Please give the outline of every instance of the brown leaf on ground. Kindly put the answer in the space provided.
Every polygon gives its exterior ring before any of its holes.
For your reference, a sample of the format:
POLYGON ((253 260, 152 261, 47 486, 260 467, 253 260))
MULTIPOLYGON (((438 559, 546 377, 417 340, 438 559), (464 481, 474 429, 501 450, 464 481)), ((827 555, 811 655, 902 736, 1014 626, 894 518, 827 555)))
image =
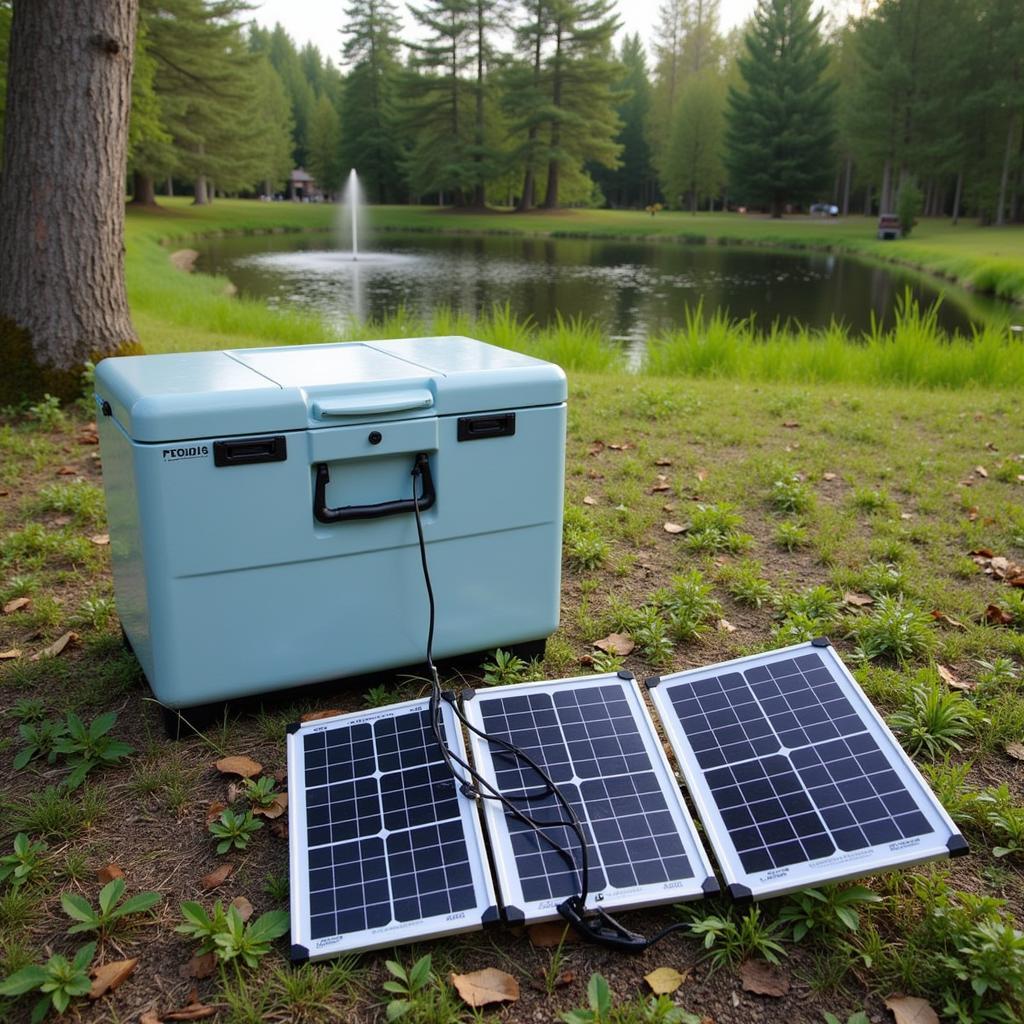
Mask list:
POLYGON ((245 755, 223 757, 214 764, 217 770, 223 774, 231 774, 238 775, 244 778, 255 778, 262 772, 262 765, 245 755))
POLYGON ((117 863, 112 862, 97 870, 97 879, 102 884, 106 884, 117 878, 124 878, 125 874, 123 870, 117 863))
POLYGON ((696 469, 696 477, 699 482, 703 482, 707 479, 708 473, 707 469, 701 468, 696 469))
POLYGON ((288 839, 288 823, 287 818, 282 817, 275 820, 271 821, 269 828, 270 833, 276 838, 286 840, 288 839))
POLYGON ((837 478, 837 474, 833 472, 824 472, 823 475, 823 480, 831 482, 837 478))
POLYGON ((309 722, 334 717, 343 713, 340 709, 326 709, 316 711, 308 712, 300 716, 300 722, 309 722))
POLYGON ((990 441, 985 444, 985 449, 993 452, 998 452, 998 447, 992 442, 990 441))
POLYGON ((967 512, 967 517, 969 521, 973 522, 977 520, 979 513, 977 507, 971 507, 967 512))
POLYGON ((154 1009, 151 1008, 143 1011, 139 1019, 139 1024, 162 1024, 160 1017, 154 1009))
POLYGON ((78 474, 78 469, 69 465, 61 465, 56 472, 56 475, 61 476, 73 476, 78 474))
POLYGON ((939 1024, 939 1017, 926 1000, 919 998, 895 994, 885 998, 885 1005, 893 1014, 896 1024, 939 1024))
POLYGON ((793 429, 801 427, 799 421, 790 420, 788 421, 783 421, 782 425, 784 428, 793 429))
POLYGON ((98 445, 100 440, 94 423, 85 426, 76 438, 78 444, 83 445, 98 445))
POLYGON ((11 648, 0 652, 0 660, 12 660, 20 657, 22 653, 20 649, 11 648))
POLYGON ((588 654, 582 654, 579 659, 579 663, 585 667, 592 667, 594 664, 594 659, 592 655, 588 654))
POLYGON ((595 440, 588 449, 588 455, 596 455, 605 449, 605 443, 600 440, 595 440))
POLYGON ((725 618, 720 618, 717 622, 716 626, 719 631, 729 633, 734 633, 738 628, 725 618))
POLYGON ((104 533, 91 536, 89 541, 98 546, 107 546, 110 542, 109 534, 104 533))
POLYGON ((635 649, 635 644, 631 637, 626 634, 618 633, 612 633, 607 636, 595 642, 591 645, 608 653, 623 656, 629 655, 635 649))
POLYGON ((244 895, 240 895, 231 901, 230 906, 234 907, 238 912, 243 922, 247 922, 252 916, 254 909, 250 901, 244 895))
POLYGON ((500 1002, 518 1001, 520 994, 520 988, 517 979, 508 973, 495 968, 486 968, 463 975, 451 973, 449 980, 465 1003, 474 1008, 500 1002))
POLYGON ((939 677, 952 689, 962 691, 973 691, 976 687, 976 683, 961 679, 953 673, 950 669, 943 665, 937 663, 936 668, 939 677))
POLYGON ((590 495, 586 495, 583 499, 583 504, 590 506, 594 506, 598 504, 598 502, 596 498, 590 495))
POLYGON ((688 527, 686 524, 679 524, 672 522, 665 522, 663 525, 663 530, 667 533, 675 535, 683 533, 687 531, 688 527))
POLYGON ((98 999, 108 992, 114 990, 126 980, 134 971, 138 963, 138 957, 124 960, 113 961, 90 970, 90 975, 93 980, 88 996, 91 1001, 98 999))
POLYGON ((628 442, 623 442, 621 443, 611 443, 606 446, 611 450, 616 451, 623 451, 632 449, 634 446, 628 442))
POLYGON ((874 598, 867 594, 855 592, 846 592, 843 596, 844 603, 857 607, 869 606, 874 604, 874 598))
POLYGON ((200 880, 200 886, 202 890, 208 892, 217 888, 221 885, 230 877, 234 870, 234 865, 229 862, 224 862, 211 872, 203 876, 200 880))
POLYGON ((180 977, 187 979, 195 979, 200 980, 211 977, 216 972, 216 955, 212 951, 205 954, 193 956, 188 962, 180 967, 178 973, 180 977))
POLYGON ((651 494, 669 491, 671 487, 666 476, 662 474, 658 474, 656 478, 656 482, 650 490, 651 494))
POLYGON ((1016 760, 1024 761, 1024 743, 1015 741, 1005 745, 1004 750, 1010 757, 1016 760))
POLYGON ((275 819, 280 817, 287 810, 288 798, 286 793, 277 793, 269 805, 252 808, 254 816, 263 816, 268 819, 275 819))
POLYGON ((654 461, 655 466, 662 467, 668 467, 673 465, 673 460, 666 458, 660 458, 654 461))
POLYGON ((568 924, 561 921, 551 921, 528 926, 526 930, 531 944, 536 948, 555 948, 562 944, 572 944, 581 941, 578 935, 568 924))
POLYGON ((783 997, 790 991, 790 982, 788 976, 780 969, 763 960, 755 959, 743 960, 740 968, 740 972, 743 989, 751 993, 773 997, 783 997))
POLYGON ((676 991, 685 981, 688 973, 682 973, 670 967, 659 967, 643 977, 654 995, 667 995, 676 991))
POLYGON ((279 769, 273 772, 272 775, 277 785, 285 785, 287 781, 287 769, 279 769))
POLYGON ((979 477, 984 479, 988 477, 988 473, 984 466, 979 465, 974 468, 974 473, 979 477))
POLYGON ((998 606, 990 603, 986 608, 983 617, 984 621, 991 625, 1009 625, 1013 623, 1014 617, 1003 609, 998 606))
POLYGON ((163 1021, 182 1020, 196 1020, 213 1016, 217 1011, 217 1007, 203 1004, 196 998, 180 1010, 164 1012, 162 1016, 163 1021))
POLYGON ((8 601, 3 606, 2 610, 4 615, 9 615, 21 610, 29 608, 32 602, 30 597, 19 597, 8 601))
POLYGON ((55 657, 65 650, 68 646, 77 643, 79 638, 77 633, 71 631, 64 634, 47 647, 33 655, 30 660, 37 661, 45 657, 55 657))
POLYGON ((988 559, 991 559, 994 555, 993 551, 988 548, 982 547, 980 548, 974 549, 969 552, 970 555, 988 559))
POLYGON ((941 611, 937 610, 932 610, 930 614, 933 619, 944 624, 957 629, 967 629, 964 624, 941 611))
POLYGON ((207 806, 206 821, 208 825, 218 818, 223 811, 227 809, 227 804, 220 801, 213 801, 207 806))

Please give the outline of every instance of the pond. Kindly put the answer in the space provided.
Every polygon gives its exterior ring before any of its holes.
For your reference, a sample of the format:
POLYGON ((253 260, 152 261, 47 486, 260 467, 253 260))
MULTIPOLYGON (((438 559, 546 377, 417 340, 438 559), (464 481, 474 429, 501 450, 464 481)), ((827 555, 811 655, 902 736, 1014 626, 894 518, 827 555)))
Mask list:
POLYGON ((426 316, 440 305, 460 312, 479 313, 507 303, 515 314, 546 324, 560 315, 595 319, 611 337, 632 346, 654 333, 683 323, 685 310, 702 299, 706 313, 722 307, 734 317, 754 316, 763 330, 777 320, 824 328, 834 319, 846 324, 855 336, 870 329, 872 315, 890 325, 897 298, 907 289, 925 306, 943 297, 938 319, 945 330, 965 332, 992 316, 1004 317, 1006 307, 997 300, 972 295, 952 287, 941 289, 917 273, 826 253, 759 249, 750 247, 522 237, 380 233, 358 262, 330 247, 327 234, 266 235, 216 239, 198 243, 197 270, 228 276, 242 295, 262 299, 272 306, 292 306, 319 312, 334 322, 383 317, 402 307, 411 314, 426 316))

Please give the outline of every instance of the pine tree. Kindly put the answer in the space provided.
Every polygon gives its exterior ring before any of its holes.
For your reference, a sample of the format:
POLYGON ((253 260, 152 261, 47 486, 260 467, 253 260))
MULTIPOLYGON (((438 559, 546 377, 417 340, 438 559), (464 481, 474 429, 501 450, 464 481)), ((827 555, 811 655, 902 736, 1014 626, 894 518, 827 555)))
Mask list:
POLYGON ((320 188, 329 192, 336 192, 341 189, 344 177, 344 171, 341 159, 341 126, 338 114, 326 94, 322 94, 317 100, 310 126, 308 167, 320 188))
POLYGON ((293 124, 293 146, 292 159, 295 166, 305 167, 309 161, 309 134, 317 97, 315 85, 308 76, 308 72, 316 62, 302 56, 290 36, 280 24, 275 24, 274 29, 269 31, 252 24, 250 28, 249 45, 253 51, 265 54, 280 77, 290 104, 293 124))
POLYGON ((264 194, 271 195, 287 181, 292 165, 294 124, 290 102, 282 80, 266 57, 261 55, 254 68, 256 109, 263 144, 258 151, 251 183, 260 185, 264 194))
POLYGON ((683 197, 691 212, 696 213, 700 199, 718 194, 725 177, 722 155, 725 124, 725 98, 723 81, 715 69, 706 68, 701 72, 687 76, 682 87, 668 147, 668 170, 665 180, 665 194, 674 205, 677 197, 683 197))
POLYGON ((399 67, 397 58, 399 43, 397 32, 399 24, 395 6, 388 0, 352 0, 347 12, 348 20, 344 33, 343 61, 350 69, 343 91, 341 110, 343 167, 357 169, 367 194, 374 203, 393 201, 403 194, 403 179, 400 167, 401 148, 396 135, 395 90, 399 67))
POLYGON ((773 217, 780 217, 787 203, 808 201, 829 182, 832 168, 831 149, 835 134, 832 116, 834 83, 823 78, 829 56, 818 32, 824 13, 810 17, 810 0, 759 0, 750 29, 745 36, 746 52, 738 61, 744 87, 730 89, 728 99, 727 164, 733 190, 748 201, 768 204, 773 217))
POLYGON ((0 136, 2 134, 6 108, 6 97, 7 63, 12 13, 12 0, 0 0, 0 84, 0 125, 0 136))

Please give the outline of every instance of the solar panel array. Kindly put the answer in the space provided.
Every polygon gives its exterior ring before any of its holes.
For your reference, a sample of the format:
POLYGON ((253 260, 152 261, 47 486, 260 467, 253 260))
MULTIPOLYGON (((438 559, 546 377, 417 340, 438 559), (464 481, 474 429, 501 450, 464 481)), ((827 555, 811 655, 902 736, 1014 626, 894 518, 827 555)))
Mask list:
MULTIPOLYGON (((304 724, 289 735, 289 785, 293 956, 304 959, 477 928, 495 902, 482 850, 482 837, 473 801, 459 793, 430 728, 427 701, 415 701, 367 714, 346 715, 304 724)), ((443 708, 444 729, 449 745, 464 756, 462 737, 450 709, 443 708)))
MULTIPOLYGON (((613 674, 551 683, 525 684, 477 691, 464 707, 467 717, 479 730, 518 746, 544 769, 580 817, 589 847, 588 891, 606 908, 622 905, 636 906, 696 897, 717 885, 634 681, 613 674)), ((485 813, 503 903, 529 921, 555 917, 557 904, 578 891, 578 874, 562 853, 494 802, 487 803, 485 813)), ((539 775, 517 758, 474 734, 470 744, 479 769, 505 794, 540 794, 545 788, 539 775)), ((535 819, 551 822, 562 817, 554 796, 516 802, 535 819)), ((579 857, 579 841, 566 826, 543 829, 558 845, 579 857)))
POLYGON ((720 665, 650 680, 648 686, 720 864, 734 894, 763 896, 959 851, 963 840, 831 647, 807 644, 720 665))

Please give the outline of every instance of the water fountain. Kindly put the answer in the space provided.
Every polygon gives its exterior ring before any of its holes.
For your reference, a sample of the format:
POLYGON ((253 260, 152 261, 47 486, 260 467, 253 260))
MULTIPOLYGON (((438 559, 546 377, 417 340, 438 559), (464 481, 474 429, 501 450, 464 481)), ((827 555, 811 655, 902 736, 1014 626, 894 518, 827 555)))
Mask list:
POLYGON ((360 220, 364 204, 359 178, 356 170, 352 167, 343 192, 339 216, 340 236, 343 242, 346 238, 350 239, 351 249, 351 260, 358 261, 359 255, 360 220))

